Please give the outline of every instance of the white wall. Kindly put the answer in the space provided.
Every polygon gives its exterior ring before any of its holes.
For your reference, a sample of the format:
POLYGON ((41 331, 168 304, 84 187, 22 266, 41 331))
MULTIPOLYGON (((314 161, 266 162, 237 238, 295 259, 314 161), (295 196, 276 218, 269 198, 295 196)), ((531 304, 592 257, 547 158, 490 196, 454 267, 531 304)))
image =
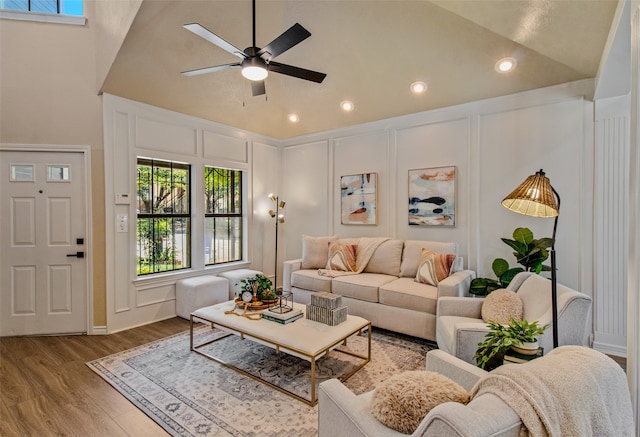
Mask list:
MULTIPOLYGON (((403 239, 426 239, 442 241, 456 241, 469 269, 476 270, 479 276, 494 277, 490 266, 494 258, 501 257, 516 265, 511 249, 501 241, 501 237, 509 238, 516 227, 530 227, 536 237, 552 237, 553 220, 528 217, 512 213, 501 206, 501 200, 528 176, 540 169, 544 170, 561 197, 557 236, 558 281, 594 297, 595 346, 606 352, 625 356, 626 331, 618 327, 624 325, 624 290, 613 294, 609 287, 601 286, 596 296, 594 280, 608 268, 601 266, 602 256, 594 257, 594 234, 602 238, 596 231, 615 232, 615 224, 608 222, 597 212, 595 178, 603 175, 596 171, 595 158, 600 168, 602 163, 594 148, 594 104, 584 98, 593 94, 593 81, 587 80, 358 126, 291 139, 284 142, 284 189, 287 194, 286 259, 292 259, 301 256, 301 234, 346 236, 383 235, 403 239), (456 228, 408 226, 408 169, 447 166, 457 167, 456 228), (340 225, 339 176, 375 171, 378 175, 378 226, 340 225), (621 323, 611 324, 613 319, 620 319, 621 323)), ((619 207, 606 214, 612 217, 624 212, 619 207)))
MULTIPOLYGON (((177 113, 105 94, 104 101, 105 171, 107 330, 110 333, 175 316, 175 282, 180 278, 242 267, 263 269, 263 265, 273 266, 271 232, 266 213, 270 208, 267 193, 277 190, 279 154, 278 145, 268 138, 177 113), (203 238, 194 238, 192 248, 192 267, 179 273, 138 278, 136 274, 135 232, 136 160, 138 156, 192 163, 192 181, 202 180, 203 165, 221 166, 246 171, 245 187, 248 201, 244 209, 247 236, 246 262, 231 263, 220 266, 205 267, 203 238), (124 233, 114 231, 117 214, 127 214, 129 218, 129 231, 124 233), (116 193, 127 193, 132 200, 130 204, 117 204, 115 198, 116 193)), ((204 196, 199 184, 193 183, 192 190, 193 229, 203 229, 204 196)))
POLYGON ((477 271, 482 276, 494 276, 489 266, 495 257, 501 256, 515 264, 510 248, 500 241, 500 237, 509 237, 517 226, 531 227, 537 237, 551 236, 553 221, 522 216, 508 211, 500 205, 502 199, 528 176, 543 168, 562 197, 557 247, 560 282, 590 294, 592 290, 590 271, 590 260, 582 255, 592 247, 591 228, 592 159, 593 147, 591 111, 592 104, 582 98, 592 90, 592 80, 575 83, 494 99, 288 140, 284 150, 284 187, 293 187, 288 193, 287 258, 301 256, 300 238, 303 233, 315 235, 337 234, 341 236, 386 235, 403 239, 426 239, 457 242, 468 267, 477 271), (453 165, 457 167, 456 227, 417 227, 408 225, 408 170, 453 165), (378 172, 378 202, 379 224, 374 226, 340 225, 339 176, 364 172, 378 172), (329 194, 328 201, 318 204, 318 196, 309 193, 329 194), (330 220, 325 219, 326 211, 332 211, 330 220), (290 211, 300 211, 300 217, 290 211))

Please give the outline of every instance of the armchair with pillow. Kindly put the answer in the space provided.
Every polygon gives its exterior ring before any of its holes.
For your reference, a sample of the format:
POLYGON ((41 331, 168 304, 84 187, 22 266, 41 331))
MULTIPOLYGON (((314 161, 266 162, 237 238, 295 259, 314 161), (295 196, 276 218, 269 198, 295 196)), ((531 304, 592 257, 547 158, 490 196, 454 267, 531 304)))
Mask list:
MULTIPOLYGON (((508 323, 510 317, 526 320, 530 322, 537 321, 540 326, 552 323, 551 296, 551 285, 548 279, 531 272, 524 272, 515 276, 506 290, 496 290, 486 298, 443 297, 438 300, 436 323, 436 336, 439 349, 472 364, 476 363, 474 357, 478 343, 482 342, 488 330, 486 324, 490 319, 502 323, 508 323)), ((586 295, 562 285, 558 284, 557 294, 558 298, 558 333, 559 345, 587 345, 591 328, 590 318, 592 299, 586 295)), ((538 340, 540 347, 544 348, 545 354, 553 349, 552 329, 547 329, 538 340)))
POLYGON ((404 372, 382 383, 372 391, 357 396, 337 379, 325 381, 319 385, 318 422, 318 437, 404 436, 465 437, 517 437, 523 435, 606 436, 632 437, 634 433, 633 411, 625 374, 621 367, 606 355, 583 346, 564 346, 525 364, 508 364, 487 372, 439 350, 427 352, 426 371, 404 372), (420 396, 406 396, 409 390, 419 392, 420 396))

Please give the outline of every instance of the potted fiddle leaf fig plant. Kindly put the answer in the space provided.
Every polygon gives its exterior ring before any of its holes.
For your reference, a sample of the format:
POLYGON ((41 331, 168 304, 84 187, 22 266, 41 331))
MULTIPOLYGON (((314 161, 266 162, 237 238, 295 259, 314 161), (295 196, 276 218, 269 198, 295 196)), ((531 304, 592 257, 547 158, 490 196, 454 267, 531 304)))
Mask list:
POLYGON ((491 329, 485 336, 485 340, 478 344, 478 348, 474 356, 478 366, 486 370, 491 370, 497 367, 501 364, 505 354, 510 348, 528 348, 538 351, 537 339, 550 325, 539 326, 537 321, 531 322, 524 320, 519 321, 512 318, 508 324, 504 325, 490 320, 486 325, 491 329))
POLYGON ((549 253, 548 249, 553 246, 553 238, 547 238, 535 239, 532 231, 527 228, 516 228, 513 233, 513 239, 501 238, 504 243, 510 246, 514 250, 513 254, 517 262, 523 267, 510 267, 508 261, 502 258, 496 258, 492 264, 492 270, 498 279, 484 278, 476 278, 471 281, 469 293, 479 296, 485 296, 497 289, 506 288, 514 277, 520 272, 529 271, 539 274, 543 271, 551 271, 550 267, 543 264, 549 257, 549 253))

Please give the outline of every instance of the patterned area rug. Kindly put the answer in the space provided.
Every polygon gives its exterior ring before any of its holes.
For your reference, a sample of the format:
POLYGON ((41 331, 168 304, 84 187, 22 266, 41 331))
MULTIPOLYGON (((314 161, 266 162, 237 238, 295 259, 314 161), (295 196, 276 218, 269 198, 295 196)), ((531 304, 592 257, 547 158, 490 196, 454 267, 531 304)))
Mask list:
MULTIPOLYGON (((87 365, 173 436, 278 436, 282 435, 317 436, 317 407, 311 407, 189 350, 189 331, 87 363, 87 365)), ((195 344, 199 344, 208 339, 227 337, 206 347, 209 352, 250 372, 305 397, 309 397, 309 362, 282 353, 277 355, 273 349, 203 325, 194 328, 195 344)), ((345 383, 353 392, 362 393, 372 389, 391 375, 403 370, 424 369, 425 353, 435 346, 429 342, 385 331, 374 329, 372 335, 372 360, 345 383)), ((357 358, 333 351, 317 362, 317 383, 342 375, 359 362, 357 358)), ((347 348, 362 353, 366 353, 367 337, 354 337, 348 340, 347 348)))

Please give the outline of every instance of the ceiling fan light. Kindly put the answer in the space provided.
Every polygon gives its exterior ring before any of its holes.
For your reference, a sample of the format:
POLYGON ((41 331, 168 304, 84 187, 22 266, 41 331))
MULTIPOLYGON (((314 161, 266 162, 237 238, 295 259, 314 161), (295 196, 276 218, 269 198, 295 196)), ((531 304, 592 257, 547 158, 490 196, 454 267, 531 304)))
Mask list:
POLYGON ((268 71, 264 67, 258 66, 253 66, 249 65, 251 66, 246 66, 242 68, 242 75, 246 78, 253 81, 260 81, 265 79, 268 75, 268 71))

